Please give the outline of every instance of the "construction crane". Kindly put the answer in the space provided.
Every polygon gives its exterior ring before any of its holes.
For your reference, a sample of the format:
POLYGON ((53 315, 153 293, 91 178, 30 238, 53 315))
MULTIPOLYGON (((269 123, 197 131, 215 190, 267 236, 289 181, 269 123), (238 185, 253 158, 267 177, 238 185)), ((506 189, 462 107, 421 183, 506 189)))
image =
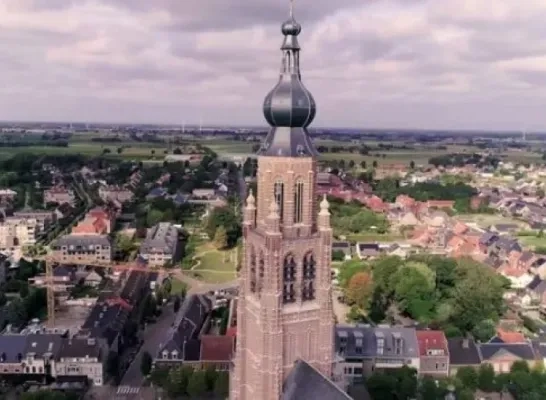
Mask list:
POLYGON ((47 303, 48 325, 52 327, 55 325, 55 294, 54 271, 55 266, 63 263, 71 265, 81 265, 94 268, 101 268, 118 271, 137 271, 147 273, 157 273, 162 272, 166 273, 170 276, 172 272, 163 268, 144 267, 135 262, 119 263, 101 263, 81 261, 73 261, 67 262, 58 260, 56 257, 50 255, 46 256, 33 258, 45 262, 45 277, 47 296, 47 303))

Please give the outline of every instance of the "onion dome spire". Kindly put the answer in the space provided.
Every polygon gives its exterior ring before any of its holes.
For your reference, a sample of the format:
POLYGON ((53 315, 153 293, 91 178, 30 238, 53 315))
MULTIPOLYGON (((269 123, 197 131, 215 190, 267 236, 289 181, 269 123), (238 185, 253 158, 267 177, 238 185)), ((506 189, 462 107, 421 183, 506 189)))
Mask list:
POLYGON ((304 86, 301 80, 300 63, 300 46, 297 38, 301 31, 301 26, 293 17, 293 0, 290 0, 290 18, 282 24, 281 29, 284 39, 281 47, 282 55, 282 62, 279 82, 264 99, 263 110, 265 118, 272 127, 258 154, 268 156, 293 157, 311 157, 319 155, 312 143, 306 128, 310 125, 316 115, 316 104, 311 94, 304 86))

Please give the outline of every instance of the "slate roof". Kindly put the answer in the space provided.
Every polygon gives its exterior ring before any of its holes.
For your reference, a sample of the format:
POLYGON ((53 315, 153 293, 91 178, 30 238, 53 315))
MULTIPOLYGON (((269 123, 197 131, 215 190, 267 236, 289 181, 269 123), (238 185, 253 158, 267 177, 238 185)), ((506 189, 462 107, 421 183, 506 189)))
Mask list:
POLYGON ((524 360, 535 360, 535 355, 533 349, 530 343, 485 343, 478 346, 483 361, 484 360, 488 360, 493 358, 497 353, 502 352, 507 352, 512 354, 524 360))
POLYGON ((448 345, 450 357, 450 365, 476 365, 481 363, 481 356, 478 348, 476 344, 473 339, 457 338, 449 338, 448 341, 448 345))
POLYGON ((379 245, 375 243, 359 243, 357 244, 359 252, 362 255, 376 255, 380 253, 379 245))
POLYGON ((499 249, 501 249, 509 252, 510 251, 516 250, 521 252, 521 247, 517 241, 516 239, 509 237, 501 237, 495 242, 495 246, 499 249))
POLYGON ((61 248, 63 246, 73 246, 77 248, 87 248, 90 246, 95 246, 99 245, 101 246, 110 247, 111 245, 109 238, 105 235, 65 235, 60 238, 53 243, 52 248, 57 249, 61 248))
POLYGON ((16 363, 20 362, 20 358, 24 356, 27 343, 27 335, 0 335, 0 363, 16 363))
POLYGON ((528 251, 524 251, 520 257, 519 261, 525 263, 533 259, 534 255, 534 253, 528 251))
POLYGON ((112 345, 114 340, 122 330, 126 322, 129 315, 129 310, 118 303, 112 303, 108 304, 106 301, 101 303, 97 303, 92 309, 86 320, 82 326, 82 331, 86 331, 92 337, 106 339, 108 345, 112 345))
MULTIPOLYGON (((302 360, 298 360, 284 382, 281 400, 351 400, 350 396, 344 392, 330 380, 306 362, 302 360)), ((359 398, 363 400, 370 400, 370 395, 359 398)))
POLYGON ((374 357, 380 355, 377 347, 378 337, 382 337, 384 341, 384 347, 381 357, 406 357, 415 358, 419 357, 419 347, 415 329, 402 327, 374 327, 359 325, 355 326, 347 325, 337 325, 335 328, 335 346, 336 352, 346 359, 358 359, 374 357), (402 354, 396 354, 394 347, 395 336, 399 336, 402 340, 402 354), (357 347, 357 339, 362 341, 362 347, 357 347))
POLYGON ((73 338, 69 339, 65 339, 62 345, 59 355, 60 358, 85 358, 86 356, 92 358, 100 358, 101 354, 100 347, 97 342, 90 344, 91 343, 88 339, 80 338, 73 338))
POLYGON ((496 234, 492 232, 485 232, 480 238, 479 243, 480 241, 480 244, 488 246, 490 245, 499 239, 499 236, 496 234))
MULTIPOLYGON (((184 344, 193 339, 198 339, 198 335, 212 308, 212 302, 208 297, 201 295, 192 295, 186 297, 176 317, 175 321, 167 334, 166 342, 160 348, 158 355, 160 359, 163 351, 171 352, 175 350, 184 355, 184 344)), ((200 344, 197 347, 199 352, 200 344)), ((184 359, 187 359, 185 354, 184 359)))
POLYGON ((47 353, 53 358, 57 358, 62 346, 63 339, 61 335, 55 334, 31 334, 27 336, 25 352, 26 354, 30 353, 34 353, 36 358, 43 358, 47 353))
POLYGON ((141 298, 142 290, 147 286, 148 278, 145 272, 141 271, 131 271, 121 291, 120 296, 123 299, 133 306, 137 304, 141 298))

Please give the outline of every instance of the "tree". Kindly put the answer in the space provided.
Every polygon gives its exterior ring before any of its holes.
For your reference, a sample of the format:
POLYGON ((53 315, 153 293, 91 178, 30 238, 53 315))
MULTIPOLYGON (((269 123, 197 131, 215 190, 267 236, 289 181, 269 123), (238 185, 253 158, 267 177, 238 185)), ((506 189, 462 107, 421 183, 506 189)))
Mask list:
POLYGON ((214 386, 214 393, 219 396, 224 397, 228 396, 229 388, 229 376, 228 372, 224 371, 219 371, 214 386))
POLYGON ((354 160, 350 160, 348 164, 349 168, 352 168, 350 169, 354 168, 355 164, 354 160))
POLYGON ((424 376, 419 385, 418 391, 420 400, 437 400, 440 396, 440 392, 438 387, 435 381, 432 377, 428 376, 424 376))
POLYGON ((496 325, 495 322, 490 319, 480 321, 473 327, 472 332, 473 336, 478 340, 482 342, 486 342, 492 338, 495 334, 495 329, 496 325))
POLYGON ((207 386, 206 375, 204 371, 197 370, 193 372, 193 373, 189 379, 187 387, 187 392, 190 397, 200 397, 204 395, 207 390, 207 386))
POLYGON ((107 374, 114 378, 116 382, 119 378, 119 358, 116 352, 109 352, 106 364, 106 368, 107 374))
POLYGON ((223 226, 219 226, 216 230, 214 238, 214 241, 215 245, 219 250, 224 249, 227 247, 227 234, 226 230, 223 226))
POLYGON ((174 300, 173 307, 174 312, 177 313, 179 310, 181 305, 181 301, 179 296, 176 296, 174 300))
POLYGON ((410 162, 410 169, 413 169, 411 170, 415 169, 415 163, 412 159, 410 162))
POLYGON ((366 272, 359 272, 352 276, 349 282, 346 292, 346 296, 349 302, 356 304, 360 309, 365 309, 367 306, 373 291, 373 284, 370 275, 366 272))
POLYGON ((471 367, 462 367, 457 370, 456 375, 457 379, 461 382, 464 387, 473 390, 477 389, 478 383, 478 377, 477 373, 475 369, 471 367))
POLYGON ((206 222, 205 231, 210 238, 214 238, 217 228, 221 226, 225 228, 227 235, 227 245, 232 246, 236 244, 241 232, 239 220, 234 210, 230 207, 220 207, 214 209, 210 214, 206 222))
POLYGON ((493 368, 490 364, 481 364, 478 372, 477 385, 479 389, 485 392, 492 392, 496 390, 495 377, 495 372, 493 368))
POLYGON ((365 160, 361 162, 360 165, 362 169, 367 169, 367 164, 365 160))
POLYGON ((118 147, 117 149, 117 153, 120 154, 123 152, 123 148, 122 147, 118 147))
POLYGON ((378 167, 378 163, 377 160, 374 160, 372 164, 373 169, 374 168, 377 168, 378 167))
POLYGON ((205 377, 207 389, 209 392, 214 390, 215 383, 218 378, 219 375, 214 366, 208 366, 205 370, 205 377))
POLYGON ((152 365, 152 357, 149 352, 146 351, 142 353, 141 360, 140 368, 142 375, 145 376, 149 375, 152 365))
POLYGON ((179 397, 185 395, 187 391, 189 382, 193 374, 193 368, 186 366, 182 366, 184 367, 173 368, 169 371, 168 376, 166 380, 166 386, 165 388, 171 397, 179 397))

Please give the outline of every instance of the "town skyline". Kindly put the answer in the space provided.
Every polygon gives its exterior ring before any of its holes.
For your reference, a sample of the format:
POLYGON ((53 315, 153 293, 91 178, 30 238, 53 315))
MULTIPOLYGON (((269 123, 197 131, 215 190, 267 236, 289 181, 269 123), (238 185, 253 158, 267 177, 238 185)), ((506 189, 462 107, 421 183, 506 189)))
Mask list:
MULTIPOLYGON (((262 94, 279 73, 275 58, 279 47, 277 22, 288 14, 287 5, 270 1, 240 6, 236 0, 231 0, 230 7, 208 0, 188 10, 182 5, 167 1, 150 9, 146 2, 132 2, 130 6, 114 2, 54 2, 1 0, 0 11, 4 51, 2 71, 3 89, 0 93, 0 120, 75 120, 111 123, 198 123, 200 117, 209 124, 261 125, 263 120, 259 108, 262 94)), ((542 51, 544 43, 539 21, 543 19, 546 7, 538 1, 529 1, 522 5, 503 4, 490 11, 487 4, 473 5, 470 1, 458 0, 441 7, 430 1, 389 1, 378 3, 344 0, 337 2, 315 1, 310 8, 308 0, 298 0, 294 12, 305 27, 301 38, 307 45, 302 55, 302 66, 307 70, 304 82, 319 100, 316 126, 370 127, 384 129, 412 129, 543 130, 546 126, 541 116, 546 101, 541 83, 544 77, 542 51)))

